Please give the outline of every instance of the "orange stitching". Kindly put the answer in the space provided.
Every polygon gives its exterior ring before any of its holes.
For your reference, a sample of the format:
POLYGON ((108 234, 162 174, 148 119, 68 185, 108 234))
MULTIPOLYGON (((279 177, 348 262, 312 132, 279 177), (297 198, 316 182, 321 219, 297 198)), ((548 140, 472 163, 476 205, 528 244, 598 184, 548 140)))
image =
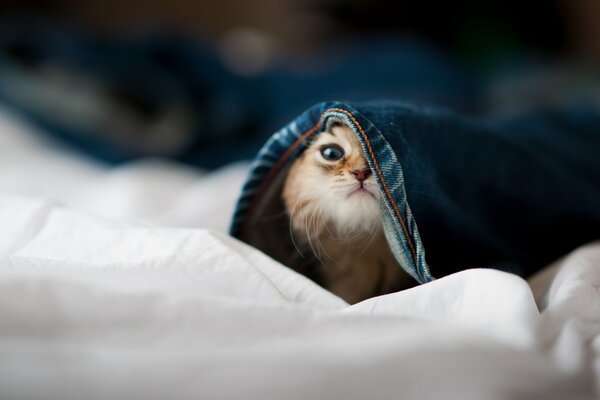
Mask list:
POLYGON ((418 265, 416 250, 407 229, 396 203, 391 194, 380 169, 369 141, 364 131, 361 126, 351 113, 345 110, 337 108, 330 108, 322 113, 318 123, 298 138, 286 151, 280 158, 263 180, 258 189, 250 206, 242 231, 242 235, 244 235, 253 211, 262 193, 271 180, 294 150, 308 137, 314 133, 320 126, 324 117, 328 112, 333 111, 341 112, 348 116, 358 128, 367 146, 369 153, 382 183, 387 196, 392 205, 396 215, 401 225, 406 237, 414 259, 417 273, 423 282, 424 280, 419 270, 418 265))
POLYGON ((345 110, 337 108, 333 108, 326 111, 336 111, 341 112, 348 116, 358 128, 361 134, 367 145, 368 150, 375 167, 382 183, 385 191, 389 199, 393 206, 395 212, 400 222, 408 242, 410 248, 413 255, 419 277, 423 280, 422 276, 420 274, 417 263, 417 254, 407 229, 399 211, 398 207, 391 194, 384 179, 383 175, 376 160, 375 156, 369 141, 364 131, 361 126, 351 113, 345 110))

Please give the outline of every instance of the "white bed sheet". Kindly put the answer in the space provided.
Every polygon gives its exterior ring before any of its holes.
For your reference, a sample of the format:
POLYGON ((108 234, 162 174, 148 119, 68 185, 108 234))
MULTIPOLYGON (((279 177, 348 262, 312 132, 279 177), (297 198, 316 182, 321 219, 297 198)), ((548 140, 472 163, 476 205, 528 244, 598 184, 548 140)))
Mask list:
POLYGON ((4 111, 0 113, 0 399, 387 399, 439 398, 452 399, 586 399, 600 396, 600 243, 590 244, 545 269, 528 283, 518 277, 493 270, 468 270, 404 292, 374 298, 351 307, 315 284, 224 233, 246 168, 242 163, 208 174, 159 160, 149 160, 111 169, 80 157, 50 141, 31 135, 31 128, 4 111))

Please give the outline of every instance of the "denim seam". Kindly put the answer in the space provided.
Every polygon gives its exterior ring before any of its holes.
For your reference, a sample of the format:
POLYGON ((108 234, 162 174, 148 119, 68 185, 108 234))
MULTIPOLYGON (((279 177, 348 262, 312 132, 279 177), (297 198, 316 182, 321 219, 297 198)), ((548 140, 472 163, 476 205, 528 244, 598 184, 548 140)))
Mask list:
POLYGON ((356 126, 364 140, 374 165, 382 183, 385 192, 389 200, 400 223, 408 242, 414 260, 417 273, 423 282, 425 282, 418 268, 418 260, 416 250, 412 241, 412 237, 409 233, 405 223, 396 203, 392 196, 376 159, 369 140, 360 124, 351 113, 346 110, 338 108, 332 108, 325 111, 325 113, 335 111, 340 112, 348 116, 356 126))

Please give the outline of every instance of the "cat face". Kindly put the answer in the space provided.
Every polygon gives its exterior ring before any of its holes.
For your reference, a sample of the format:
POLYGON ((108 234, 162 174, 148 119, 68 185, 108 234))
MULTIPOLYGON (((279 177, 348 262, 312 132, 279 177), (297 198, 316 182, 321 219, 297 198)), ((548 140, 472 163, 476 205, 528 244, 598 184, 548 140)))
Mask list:
POLYGON ((294 230, 308 234, 320 234, 324 230, 341 238, 349 237, 362 232, 371 233, 381 224, 378 202, 380 194, 359 142, 355 135, 347 126, 335 125, 326 131, 321 132, 291 167, 285 182, 282 196, 294 230))

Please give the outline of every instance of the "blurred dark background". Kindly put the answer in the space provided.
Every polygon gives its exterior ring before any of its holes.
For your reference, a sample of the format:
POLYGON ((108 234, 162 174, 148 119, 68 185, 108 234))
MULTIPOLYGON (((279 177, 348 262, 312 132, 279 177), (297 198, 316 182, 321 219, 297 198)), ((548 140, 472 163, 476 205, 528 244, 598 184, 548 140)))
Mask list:
POLYGON ((0 13, 4 14, 27 10, 52 17, 74 21, 106 33, 113 34, 146 26, 160 27, 221 41, 237 29, 251 30, 269 41, 278 54, 289 56, 303 55, 327 45, 335 44, 337 39, 377 32, 396 32, 414 34, 428 39, 469 60, 482 60, 524 48, 569 55, 596 62, 600 62, 600 2, 593 0, 463 1, 335 0, 235 0, 207 1, 161 0, 149 2, 141 0, 92 2, 72 0, 4 0, 0 5, 0 13))
POLYGON ((233 160, 250 158, 267 136, 313 103, 329 100, 363 100, 375 98, 396 98, 434 103, 470 113, 513 108, 582 91, 600 93, 600 82, 596 77, 600 63, 600 2, 596 0, 462 1, 323 0, 117 1, 88 2, 72 0, 5 0, 0 3, 0 102, 19 112, 51 134, 104 161, 116 163, 144 156, 161 156, 204 167, 214 167, 233 160))

